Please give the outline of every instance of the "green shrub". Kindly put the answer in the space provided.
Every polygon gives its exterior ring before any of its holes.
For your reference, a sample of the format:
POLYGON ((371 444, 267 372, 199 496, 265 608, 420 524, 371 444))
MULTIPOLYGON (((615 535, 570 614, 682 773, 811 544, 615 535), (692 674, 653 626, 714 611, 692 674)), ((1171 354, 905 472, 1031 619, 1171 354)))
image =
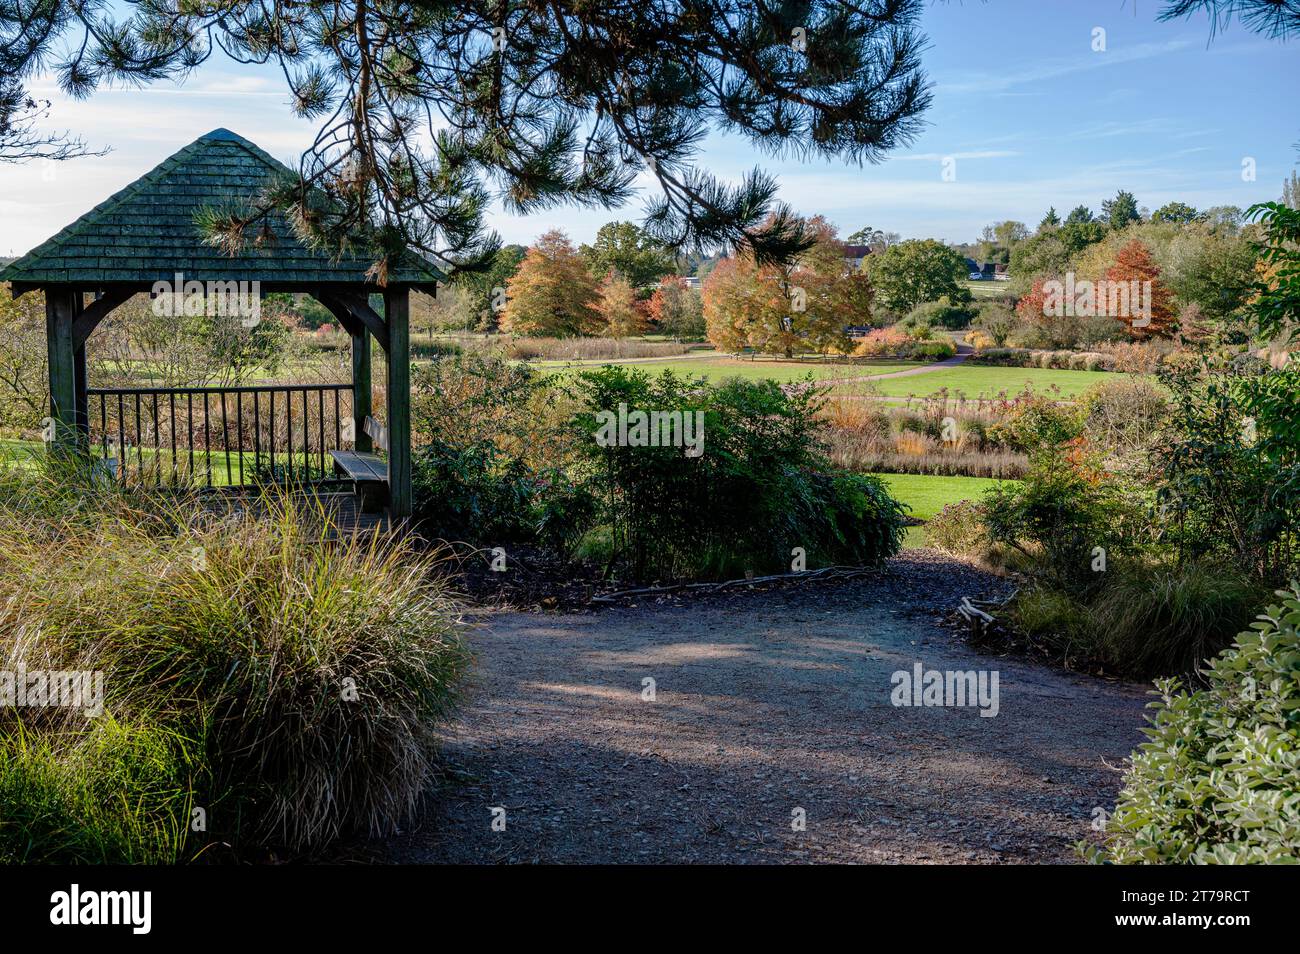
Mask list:
POLYGON ((977 308, 970 302, 954 304, 948 297, 942 297, 937 300, 917 305, 898 325, 906 330, 921 327, 936 327, 952 330, 968 328, 977 313, 977 308))
POLYGON ((1123 864, 1207 863, 1222 864, 1300 862, 1300 621, 1300 584, 1279 592, 1283 602, 1269 607, 1233 645, 1214 660, 1207 671, 1208 688, 1187 692, 1174 680, 1160 681, 1148 738, 1133 755, 1115 810, 1107 824, 1104 850, 1082 849, 1096 859, 1123 864))
POLYGON ((415 450, 412 465, 413 515, 424 533, 439 539, 468 541, 475 544, 512 542, 532 539, 536 529, 532 514, 538 483, 524 461, 504 454, 491 441, 480 441, 459 448, 434 438, 415 450))
POLYGON ((915 341, 907 350, 906 358, 917 360, 945 360, 956 355, 956 347, 950 340, 944 339, 915 341))
POLYGON ((1035 460, 1022 483, 1000 485, 987 492, 983 501, 986 525, 991 540, 1020 552, 1031 561, 1033 575, 1042 583, 1077 596, 1095 592, 1107 580, 1103 566, 1137 547, 1135 538, 1145 524, 1145 513, 1117 481, 1093 474, 1056 454, 1043 454, 1035 460))
POLYGON ((858 474, 814 474, 809 477, 812 491, 805 519, 810 545, 806 547, 810 564, 829 564, 874 565, 900 551, 905 533, 904 506, 890 496, 885 484, 879 478, 858 474))
POLYGON ((517 542, 543 543, 567 550, 588 529, 595 504, 564 475, 570 448, 569 435, 563 428, 563 394, 550 379, 521 366, 481 355, 461 355, 437 361, 416 373, 413 405, 413 430, 418 438, 412 461, 413 512, 426 536, 483 545, 517 542))
POLYGON ((65 710, 0 708, 0 819, 26 819, 20 827, 0 821, 0 854, 35 861, 80 858, 121 861, 193 857, 206 843, 223 840, 246 852, 279 846, 295 852, 322 848, 344 833, 388 832, 413 811, 432 775, 438 724, 449 715, 467 658, 458 636, 457 618, 431 575, 434 566, 405 539, 336 533, 324 511, 269 497, 244 515, 221 517, 196 502, 138 504, 110 491, 54 489, 49 497, 81 497, 62 517, 52 517, 39 489, 16 495, 12 483, 0 497, 0 656, 10 668, 103 671, 106 714, 92 720, 65 710), (188 830, 189 805, 205 808, 209 829, 204 835, 188 830))
POLYGON ((583 459, 578 480, 599 504, 598 524, 610 527, 613 552, 638 578, 647 574, 672 577, 721 576, 739 572, 789 570, 792 548, 803 547, 810 561, 874 563, 896 552, 901 543, 902 513, 880 484, 869 478, 821 477, 826 465, 818 445, 825 422, 817 416, 823 393, 810 384, 786 389, 771 381, 731 380, 718 386, 666 372, 653 378, 639 369, 614 366, 582 373, 573 381, 583 409, 572 421, 572 439, 583 459), (619 409, 702 414, 704 442, 700 456, 687 456, 681 446, 602 446, 597 439, 602 414, 616 414, 619 409))
POLYGON ((1300 422, 1300 362, 1276 369, 1249 358, 1226 363, 1205 359, 1198 365, 1163 366, 1159 378, 1171 390, 1171 419, 1162 439, 1156 442, 1153 462, 1158 470, 1161 503, 1166 513, 1165 539, 1186 559, 1208 555, 1222 558, 1275 585, 1300 569, 1300 422))
POLYGON ((972 323, 972 327, 986 336, 998 348, 1002 348, 1018 322, 1013 303, 1002 301, 984 301, 978 305, 976 317, 972 323))
POLYGON ((170 864, 184 861, 195 790, 206 790, 202 739, 190 739, 149 722, 123 724, 105 715, 78 733, 25 730, 21 722, 12 723, 0 736, 0 864, 42 863, 51 864, 170 864))
POLYGON ((997 420, 989 430, 989 438, 999 444, 1028 453, 1053 452, 1080 435, 1082 426, 1079 413, 1075 408, 1061 406, 1046 396, 1035 395, 1019 398, 1006 415, 997 420))
POLYGON ((1104 455, 1110 466, 1133 471, 1144 469, 1151 449, 1165 423, 1168 412, 1168 397, 1157 385, 1144 378, 1122 375, 1110 378, 1089 388, 1081 397, 1083 427, 1091 446, 1104 455))

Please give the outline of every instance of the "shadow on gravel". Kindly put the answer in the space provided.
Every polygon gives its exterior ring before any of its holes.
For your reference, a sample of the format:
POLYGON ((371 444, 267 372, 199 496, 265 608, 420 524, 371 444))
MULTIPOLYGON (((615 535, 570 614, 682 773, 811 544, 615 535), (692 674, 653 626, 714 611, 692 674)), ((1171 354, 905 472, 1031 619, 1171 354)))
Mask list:
POLYGON ((911 550, 877 578, 686 604, 624 607, 588 615, 491 614, 471 640, 480 661, 467 706, 446 737, 447 781, 431 795, 431 807, 416 831, 359 849, 374 859, 404 862, 1057 862, 1073 860, 1070 845, 1089 834, 1094 808, 1111 808, 1123 760, 1140 740, 1145 689, 1054 670, 1023 660, 980 655, 917 606, 952 606, 975 585, 1001 585, 966 566, 911 550), (927 669, 999 671, 999 714, 984 719, 974 707, 896 707, 890 703, 891 675, 920 661, 927 669), (493 830, 494 808, 504 808, 505 830, 493 830))

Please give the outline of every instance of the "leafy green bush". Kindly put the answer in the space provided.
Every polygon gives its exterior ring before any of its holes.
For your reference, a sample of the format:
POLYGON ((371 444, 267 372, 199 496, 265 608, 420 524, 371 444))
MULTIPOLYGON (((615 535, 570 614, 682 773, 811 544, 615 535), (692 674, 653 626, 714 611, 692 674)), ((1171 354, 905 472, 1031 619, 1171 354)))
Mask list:
POLYGON ((1150 451, 1165 424, 1168 413, 1168 397, 1157 385, 1145 378, 1123 375, 1113 377, 1091 387, 1081 396, 1082 426, 1091 446, 1106 458, 1108 466, 1136 473, 1145 469, 1150 451))
POLYGON ((455 540, 507 542, 531 539, 535 531, 531 517, 538 484, 523 460, 505 455, 491 441, 481 441, 457 448, 435 438, 418 448, 413 456, 412 480, 414 505, 413 515, 420 523, 425 533, 441 539, 455 540))
POLYGON ((909 330, 897 325, 886 329, 875 329, 859 340, 854 352, 857 356, 872 357, 889 356, 906 360, 943 360, 956 354, 956 347, 947 336, 938 337, 928 325, 914 326, 909 330))
POLYGON ((874 565, 899 552, 905 534, 904 507, 890 496, 885 484, 878 478, 859 474, 810 474, 809 478, 811 490, 810 501, 804 520, 811 546, 807 548, 810 565, 830 564, 874 565))
POLYGON ((948 297, 943 297, 917 306, 898 324, 908 331, 915 327, 936 327, 952 330, 968 328, 978 311, 971 302, 953 303, 948 297))
POLYGON ((193 857, 207 843, 225 841, 246 852, 275 846, 303 852, 326 846, 345 832, 388 832, 413 811, 432 775, 437 726, 450 712, 467 658, 459 639, 457 617, 431 576, 432 564, 405 539, 336 533, 324 511, 269 497, 248 513, 222 517, 196 502, 147 501, 83 487, 51 489, 50 498, 78 498, 63 515, 51 515, 46 494, 11 479, 0 486, 0 659, 5 670, 96 670, 104 673, 105 713, 90 719, 77 710, 0 707, 0 857, 33 861, 168 860, 193 857), (206 834, 192 831, 188 811, 193 805, 207 812, 206 834))
POLYGON ((415 380, 412 421, 418 440, 413 456, 412 474, 414 514, 426 534, 443 539, 462 540, 481 545, 509 542, 542 542, 567 550, 588 526, 595 504, 564 475, 570 444, 563 424, 563 393, 547 378, 519 365, 481 355, 455 355, 419 369, 415 380))
POLYGON ((1097 591, 1106 579, 1104 567, 1120 555, 1133 549, 1145 515, 1118 482, 1090 473, 1055 454, 1044 454, 1034 461, 1022 484, 1003 484, 988 491, 983 502, 986 526, 991 540, 1020 552, 1032 561, 1033 573, 1041 582, 1079 596, 1097 591))
POLYGON ((1147 741, 1134 754, 1113 815, 1108 820, 1104 850, 1083 849, 1095 858, 1121 864, 1208 863, 1222 864, 1300 862, 1300 695, 1300 584, 1292 583, 1289 589, 1280 591, 1281 604, 1270 606, 1231 647, 1213 660, 1207 672, 1208 688, 1188 693, 1174 680, 1160 681, 1147 741))
POLYGON ((1261 579, 1275 583, 1300 569, 1300 422, 1300 364, 1278 369, 1248 359, 1222 365, 1206 359, 1201 365, 1162 368, 1161 380, 1171 391, 1171 419, 1162 439, 1156 442, 1153 462, 1158 469, 1160 500, 1165 517, 1165 539, 1185 560, 1210 555, 1232 562, 1261 579))
POLYGON ((906 351, 905 358, 916 360, 929 360, 938 361, 953 357, 956 353, 956 347, 950 340, 944 339, 914 341, 906 351))
POLYGON ((989 430, 989 438, 999 444, 1028 453, 1054 452, 1081 434, 1080 413, 1074 408, 1062 406, 1042 395, 1027 395, 1017 399, 1006 415, 998 419, 989 430))
POLYGON ((719 386, 667 372, 653 378, 638 369, 613 366, 579 374, 574 383, 583 410, 572 418, 572 439, 582 458, 578 481, 599 502, 601 524, 610 526, 612 552, 638 576, 655 574, 673 577, 728 575, 746 570, 789 570, 792 548, 803 547, 810 561, 872 563, 894 554, 901 545, 902 512, 879 483, 869 478, 827 477, 817 439, 825 425, 816 413, 823 393, 810 384, 786 390, 773 382, 729 381, 719 386), (597 439, 602 414, 616 414, 619 409, 700 414, 703 442, 700 456, 687 456, 682 446, 603 446, 597 439))
POLYGON ((1019 321, 1014 311, 1014 302, 995 300, 981 302, 978 306, 976 316, 972 323, 973 328, 984 335, 997 348, 1002 348, 1019 321))

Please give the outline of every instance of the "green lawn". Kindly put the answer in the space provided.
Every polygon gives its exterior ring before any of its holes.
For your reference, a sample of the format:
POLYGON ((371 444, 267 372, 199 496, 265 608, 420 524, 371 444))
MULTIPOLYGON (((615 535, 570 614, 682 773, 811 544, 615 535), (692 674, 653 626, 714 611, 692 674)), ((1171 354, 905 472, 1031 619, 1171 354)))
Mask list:
MULTIPOLYGON (((193 474, 196 487, 209 486, 209 470, 211 474, 210 485, 216 487, 236 486, 241 484, 240 464, 242 458, 244 483, 251 483, 258 465, 269 466, 270 458, 266 452, 259 457, 251 452, 213 450, 209 456, 197 450, 194 456, 194 468, 191 472, 188 452, 179 450, 174 461, 168 447, 159 451, 145 447, 140 453, 132 447, 125 463, 133 479, 143 477, 145 485, 153 485, 161 475, 163 485, 170 486, 175 472, 176 479, 183 483, 189 474, 193 474)), ((0 438, 0 467, 33 470, 37 465, 37 459, 45 454, 45 446, 39 442, 0 438)), ((308 467, 317 476, 323 471, 332 474, 332 463, 327 452, 323 465, 319 452, 313 452, 309 458, 300 451, 292 454, 277 452, 274 463, 286 477, 300 478, 308 467)), ((93 449, 95 457, 101 454, 97 444, 93 449)))
MULTIPOLYGON (((924 362, 913 362, 883 359, 873 359, 852 364, 786 361, 763 359, 753 361, 720 357, 674 361, 649 361, 626 364, 614 361, 606 364, 641 369, 651 374, 657 374, 667 369, 682 375, 702 376, 713 382, 735 377, 750 380, 774 379, 782 383, 798 380, 811 373, 815 379, 838 378, 888 373, 923 366, 924 362)), ((542 370, 585 370, 594 366, 574 367, 564 362, 546 361, 532 364, 542 370)))
MULTIPOLYGON (((968 499, 979 499, 987 489, 1006 482, 988 478, 902 474, 876 474, 885 483, 893 496, 910 507, 909 515, 927 521, 934 517, 946 505, 968 499)), ((925 547, 929 544, 924 526, 909 527, 904 544, 905 548, 925 547)))
POLYGON ((1029 387, 1036 393, 1050 394, 1054 386, 1062 399, 1075 398, 1095 384, 1108 379, 1112 372, 985 366, 965 364, 922 374, 873 382, 881 395, 890 397, 931 396, 946 387, 950 393, 961 392, 967 398, 992 398, 1004 391, 1011 397, 1029 387))
MULTIPOLYGON (((1063 399, 1075 398, 1093 385, 1106 379, 1110 372, 1100 372, 970 365, 966 364, 908 376, 872 381, 870 386, 885 398, 928 397, 945 388, 952 394, 959 391, 967 398, 994 398, 1001 392, 1013 397, 1028 386, 1038 393, 1052 394, 1063 399)), ((668 368, 680 374, 703 376, 713 383, 733 376, 749 380, 773 379, 785 383, 801 379, 810 373, 817 380, 872 376, 919 368, 933 362, 904 361, 895 359, 872 359, 851 364, 835 364, 813 361, 749 360, 722 356, 678 361, 610 362, 605 364, 638 368, 655 375, 668 368)), ((538 361, 531 364, 540 370, 570 373, 599 365, 578 366, 558 361, 538 361)))
POLYGON ((975 281, 968 281, 964 284, 975 299, 995 299, 1009 296, 1008 282, 1002 281, 989 281, 985 280, 975 281))

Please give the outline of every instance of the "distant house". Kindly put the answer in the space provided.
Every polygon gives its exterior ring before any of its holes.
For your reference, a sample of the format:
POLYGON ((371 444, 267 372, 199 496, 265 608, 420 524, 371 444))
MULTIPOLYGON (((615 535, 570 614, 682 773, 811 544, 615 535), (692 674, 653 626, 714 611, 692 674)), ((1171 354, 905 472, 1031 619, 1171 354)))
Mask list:
POLYGON ((1009 281, 1011 276, 1009 274, 1007 265, 1003 264, 998 264, 994 266, 993 279, 999 281, 1009 281))
POLYGON ((684 276, 682 279, 687 288, 699 290, 701 283, 700 279, 695 276, 684 276))
POLYGON ((850 271, 857 271, 861 266, 866 257, 872 253, 871 247, 867 245, 844 245, 843 250, 844 260, 846 268, 850 271))
POLYGON ((996 268, 1006 266, 997 266, 993 263, 987 263, 981 264, 970 258, 965 259, 968 270, 968 278, 973 281, 978 281, 985 280, 990 281, 995 279, 996 275, 996 268))

